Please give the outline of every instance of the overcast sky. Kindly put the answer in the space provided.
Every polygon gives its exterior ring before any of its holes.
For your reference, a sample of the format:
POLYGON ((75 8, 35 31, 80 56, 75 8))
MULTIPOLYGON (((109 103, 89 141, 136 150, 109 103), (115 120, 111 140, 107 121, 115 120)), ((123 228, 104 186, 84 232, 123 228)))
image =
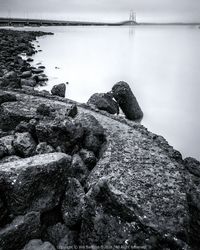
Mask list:
POLYGON ((137 19, 140 21, 200 21, 200 0, 0 0, 0 16, 9 16, 36 18, 47 18, 71 20, 106 20, 111 21, 128 19, 129 11, 132 9, 137 12, 137 19))

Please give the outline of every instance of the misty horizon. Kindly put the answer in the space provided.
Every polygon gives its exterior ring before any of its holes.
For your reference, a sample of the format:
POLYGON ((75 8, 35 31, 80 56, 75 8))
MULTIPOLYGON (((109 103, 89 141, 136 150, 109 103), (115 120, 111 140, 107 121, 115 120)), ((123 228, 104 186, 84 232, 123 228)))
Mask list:
POLYGON ((94 0, 48 0, 44 2, 37 0, 33 1, 21 0, 8 0, 5 2, 0 1, 0 16, 5 17, 45 19, 65 20, 74 21, 106 21, 111 22, 127 20, 129 19, 129 13, 131 9, 137 13, 137 21, 140 22, 200 22, 200 2, 197 0, 163 0, 161 4, 161 0, 119 0, 117 3, 113 0, 102 0, 98 1, 94 0))

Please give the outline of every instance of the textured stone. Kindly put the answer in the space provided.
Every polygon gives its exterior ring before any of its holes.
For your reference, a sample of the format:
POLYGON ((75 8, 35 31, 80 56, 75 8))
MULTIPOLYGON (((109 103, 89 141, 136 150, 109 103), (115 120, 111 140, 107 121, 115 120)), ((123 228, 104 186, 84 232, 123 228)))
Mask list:
POLYGON ((52 95, 55 95, 61 97, 65 97, 66 87, 66 86, 63 82, 62 84, 54 85, 51 91, 52 95))
POLYGON ((13 162, 6 163, 0 165, 0 176, 4 181, 5 192, 4 192, 8 208, 12 213, 16 215, 23 214, 26 212, 34 210, 35 211, 47 211, 53 208, 59 204, 60 198, 64 192, 65 188, 66 180, 68 174, 69 168, 71 161, 71 157, 65 154, 59 153, 53 153, 51 154, 38 155, 36 156, 20 160, 13 162))
POLYGON ((28 132, 24 132, 26 133, 16 133, 14 139, 13 144, 15 151, 19 156, 23 157, 27 157, 32 156, 36 147, 36 143, 32 137, 28 132))

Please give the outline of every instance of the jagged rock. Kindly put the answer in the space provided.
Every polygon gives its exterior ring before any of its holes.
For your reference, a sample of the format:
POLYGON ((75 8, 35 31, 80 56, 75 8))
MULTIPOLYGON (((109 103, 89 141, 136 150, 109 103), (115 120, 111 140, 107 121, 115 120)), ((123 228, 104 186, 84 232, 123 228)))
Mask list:
POLYGON ((37 83, 36 82, 34 79, 21 79, 21 86, 23 87, 24 86, 35 87, 37 83))
POLYGON ((7 93, 0 90, 0 104, 4 103, 5 102, 13 102, 17 100, 15 95, 13 94, 7 93))
POLYGON ((25 121, 27 122, 35 118, 36 114, 35 110, 32 109, 28 104, 21 101, 19 101, 15 102, 3 103, 0 107, 0 129, 2 129, 6 131, 15 129, 15 128, 21 121, 25 121))
POLYGON ((32 72, 30 71, 24 71, 21 75, 22 78, 28 78, 32 76, 32 72))
POLYGON ((97 159, 92 151, 89 151, 85 149, 81 149, 79 153, 83 161, 89 170, 91 171, 96 164, 97 163, 97 159))
POLYGON ((49 242, 43 242, 39 239, 35 239, 30 241, 29 242, 22 250, 56 250, 54 246, 49 242))
POLYGON ((67 227, 72 228, 76 227, 81 224, 83 209, 84 211, 85 200, 84 202, 85 197, 85 193, 83 189, 83 188, 78 180, 74 178, 69 178, 68 180, 68 184, 66 189, 64 198, 62 204, 62 210, 63 218, 64 222, 67 227))
POLYGON ((49 116, 51 113, 51 108, 48 106, 44 104, 40 104, 37 109, 37 113, 44 116, 49 116))
POLYGON ((51 153, 55 152, 54 148, 46 143, 47 142, 42 142, 38 144, 35 151, 36 154, 42 154, 51 153))
POLYGON ((62 153, 63 152, 69 152, 73 151, 74 147, 77 145, 81 144, 83 135, 83 130, 81 126, 72 122, 70 119, 67 119, 63 121, 58 120, 50 121, 40 121, 38 125, 36 127, 37 139, 38 137, 39 142, 46 142, 54 148, 60 147, 62 153))
POLYGON ((4 192, 8 208, 14 215, 23 214, 29 211, 46 211, 51 209, 57 206, 63 193, 65 189, 66 179, 68 175, 69 168, 71 161, 71 157, 65 154, 59 153, 53 153, 51 154, 45 154, 23 159, 13 162, 2 164, 0 166, 0 176, 4 181, 4 186, 5 190, 4 192))
POLYGON ((83 161, 79 155, 78 154, 74 154, 72 158, 72 163, 70 169, 70 176, 73 177, 77 178, 82 185, 84 185, 87 178, 89 174, 89 172, 83 161))
POLYGON ((196 176, 200 177, 200 162, 195 159, 191 157, 186 158, 184 160, 184 164, 187 169, 190 173, 195 175, 196 176))
POLYGON ((66 87, 66 86, 63 82, 62 84, 54 85, 51 91, 52 95, 60 96, 61 97, 65 97, 66 87))
MULTIPOLYGON (((78 245, 78 239, 79 235, 78 235, 77 231, 69 231, 67 235, 62 239, 60 241, 57 247, 58 250, 68 250, 70 248, 76 248, 78 245)), ((85 246, 81 246, 84 247, 85 249, 85 246)))
POLYGON ((15 135, 10 135, 2 137, 0 139, 0 145, 2 145, 3 144, 5 148, 5 152, 4 150, 5 154, 3 155, 8 156, 10 156, 15 154, 15 150, 13 146, 14 136, 15 135))
POLYGON ((16 249, 14 250, 19 250, 30 240, 36 238, 40 235, 40 214, 36 212, 32 212, 22 216, 16 217, 11 224, 6 225, 5 227, 0 230, 0 249, 5 250, 11 250, 16 249))
POLYGON ((114 85, 112 89, 113 95, 115 99, 124 113, 128 119, 133 120, 141 119, 143 117, 143 113, 135 97, 132 92, 131 88, 129 86, 126 82, 118 82, 118 83, 114 85))
POLYGON ((45 240, 46 240, 50 242, 55 246, 57 246, 61 239, 65 237, 65 235, 67 235, 69 231, 69 230, 66 226, 65 224, 58 223, 52 226, 49 226, 46 231, 45 238, 44 236, 45 240))
POLYGON ((105 137, 104 130, 101 124, 97 121, 95 117, 89 114, 79 114, 75 119, 76 122, 81 124, 84 130, 84 139, 83 144, 84 148, 85 148, 92 151, 96 154, 98 154, 100 150, 102 145, 105 141, 105 137))
POLYGON ((36 147, 36 143, 30 134, 31 133, 25 132, 23 133, 16 133, 14 139, 13 144, 15 151, 19 156, 23 157, 27 157, 32 156, 34 152, 36 147))
POLYGON ((118 114, 119 112, 119 108, 117 102, 116 102, 113 100, 111 95, 106 93, 94 93, 90 98, 87 103, 89 105, 93 105, 100 110, 102 110, 106 111, 111 114, 118 114))
POLYGON ((36 129, 37 121, 34 119, 32 119, 28 122, 22 121, 16 126, 15 131, 15 132, 22 133, 26 132, 30 133, 33 138, 37 141, 36 133, 36 129))
POLYGON ((75 104, 72 105, 67 109, 66 114, 68 116, 74 118, 78 113, 77 105, 75 104))

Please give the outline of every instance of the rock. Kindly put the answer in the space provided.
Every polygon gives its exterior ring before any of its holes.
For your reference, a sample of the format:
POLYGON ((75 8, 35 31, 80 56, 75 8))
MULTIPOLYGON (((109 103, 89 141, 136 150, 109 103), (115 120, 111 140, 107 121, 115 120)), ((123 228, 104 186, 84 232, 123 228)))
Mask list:
POLYGON ((36 133, 36 129, 37 121, 34 119, 32 119, 28 122, 22 121, 16 126, 15 131, 15 132, 22 133, 26 132, 30 133, 33 138, 37 141, 36 133))
POLYGON ((124 113, 126 115, 127 119, 133 120, 137 120, 142 118, 143 117, 143 113, 138 103, 129 86, 126 82, 118 82, 118 83, 114 85, 112 89, 113 95, 115 99, 124 113))
POLYGON ((49 116, 51 113, 51 108, 48 106, 44 104, 40 104, 37 109, 37 113, 44 116, 49 116))
POLYGON ((37 69, 32 69, 32 73, 37 74, 43 73, 45 71, 43 69, 39 68, 37 69))
POLYGON ((38 239, 36 239, 29 241, 29 243, 21 250, 56 250, 54 246, 49 242, 42 242, 42 241, 38 239))
POLYGON ((72 158, 72 163, 70 169, 70 176, 78 179, 81 184, 84 185, 87 178, 89 174, 89 172, 87 168, 81 158, 78 154, 74 154, 72 158))
POLYGON ((89 105, 94 105, 97 109, 106 111, 111 114, 118 114, 119 112, 119 108, 117 102, 116 102, 113 100, 111 95, 103 93, 96 93, 91 96, 87 103, 89 105))
POLYGON ((0 104, 4 103, 5 102, 15 102, 17 100, 15 95, 13 94, 7 93, 0 90, 0 104))
POLYGON ((3 178, 4 182, 5 193, 6 202, 9 209, 14 215, 24 214, 25 212, 32 211, 47 211, 53 208, 58 205, 59 201, 65 190, 65 185, 68 174, 69 168, 71 161, 71 157, 65 154, 59 153, 54 153, 50 154, 45 154, 23 159, 13 162, 2 164, 0 166, 0 178, 3 178))
POLYGON ((19 101, 15 102, 11 102, 3 103, 0 107, 0 129, 2 129, 6 131, 15 129, 16 126, 22 121, 24 121, 29 122, 30 120, 35 118, 36 114, 35 110, 28 106, 28 103, 22 102, 23 101, 19 101))
POLYGON ((65 224, 58 223, 52 226, 49 226, 46 231, 45 238, 44 236, 45 240, 46 240, 50 242, 54 245, 57 246, 61 239, 65 237, 65 235, 67 235, 69 231, 65 224))
POLYGON ((81 149, 79 153, 83 161, 87 167, 90 171, 93 169, 97 162, 97 159, 92 151, 84 150, 86 149, 81 149))
POLYGON ((102 144, 105 142, 105 137, 104 130, 100 123, 97 121, 95 117, 89 114, 80 114, 75 118, 75 122, 80 123, 84 130, 84 139, 83 144, 84 148, 94 152, 97 155, 101 149, 102 144))
POLYGON ((1 227, 4 221, 4 220, 8 213, 8 211, 4 202, 0 196, 0 227, 1 227))
POLYGON ((75 228, 79 225, 81 225, 82 215, 84 209, 85 201, 84 202, 85 197, 85 193, 83 189, 83 188, 78 180, 74 178, 69 178, 68 180, 68 184, 66 189, 64 198, 62 204, 62 209, 63 219, 66 226, 70 228, 75 228))
POLYGON ((51 91, 52 95, 58 96, 61 97, 65 97, 66 87, 66 86, 63 82, 62 84, 54 85, 51 91))
POLYGON ((15 155, 10 155, 12 156, 6 156, 0 160, 0 164, 10 162, 16 161, 22 159, 20 157, 15 155))
POLYGON ((9 156, 13 155, 15 154, 15 150, 13 146, 14 136, 15 135, 9 135, 7 136, 1 137, 0 140, 0 145, 2 145, 3 144, 5 148, 4 155, 9 156))
POLYGON ((0 231, 0 249, 5 250, 11 250, 16 249, 14 250, 19 250, 30 240, 36 238, 40 235, 40 214, 36 212, 32 212, 22 216, 16 217, 11 224, 7 225, 3 228, 0 231))
POLYGON ((22 88, 24 86, 32 87, 35 87, 37 83, 36 82, 34 79, 21 79, 21 84, 22 88))
POLYGON ((54 148, 46 143, 47 142, 42 142, 38 144, 35 151, 36 154, 42 154, 51 153, 55 152, 54 148))
POLYGON ((66 112, 66 115, 70 117, 74 118, 78 113, 77 105, 76 104, 72 104, 74 105, 70 105, 72 106, 68 108, 66 112))
MULTIPOLYGON (((78 247, 78 236, 79 238, 77 231, 69 231, 67 235, 62 239, 60 241, 57 247, 58 250, 67 250, 72 248, 81 249, 79 248, 78 247)), ((84 247, 85 249, 85 246, 81 246, 84 247)))
POLYGON ((31 58, 27 58, 27 62, 32 62, 35 61, 31 58))
POLYGON ((23 157, 27 157, 32 156, 34 152, 36 147, 36 143, 30 134, 31 133, 25 132, 23 133, 17 133, 15 134, 15 138, 13 142, 13 145, 16 152, 19 156, 23 157))
POLYGON ((13 72, 15 71, 10 71, 12 72, 9 72, 3 76, 2 81, 0 81, 0 87, 13 88, 21 88, 21 81, 17 74, 18 73, 13 72))
POLYGON ((186 168, 190 173, 195 175, 196 176, 200 177, 200 162, 195 159, 191 157, 186 158, 184 160, 184 164, 186 168))
POLYGON ((4 144, 0 142, 0 159, 4 157, 7 153, 7 150, 4 144))
POLYGON ((39 142, 45 142, 50 145, 54 148, 60 147, 61 151, 62 152, 71 153, 74 149, 76 145, 78 148, 82 141, 83 134, 83 130, 81 126, 74 123, 69 119, 67 119, 63 121, 57 120, 51 121, 53 120, 47 121, 40 121, 38 125, 36 127, 37 139, 38 137, 39 142))
POLYGON ((22 78, 28 78, 32 76, 32 72, 30 71, 24 71, 21 75, 22 78))

